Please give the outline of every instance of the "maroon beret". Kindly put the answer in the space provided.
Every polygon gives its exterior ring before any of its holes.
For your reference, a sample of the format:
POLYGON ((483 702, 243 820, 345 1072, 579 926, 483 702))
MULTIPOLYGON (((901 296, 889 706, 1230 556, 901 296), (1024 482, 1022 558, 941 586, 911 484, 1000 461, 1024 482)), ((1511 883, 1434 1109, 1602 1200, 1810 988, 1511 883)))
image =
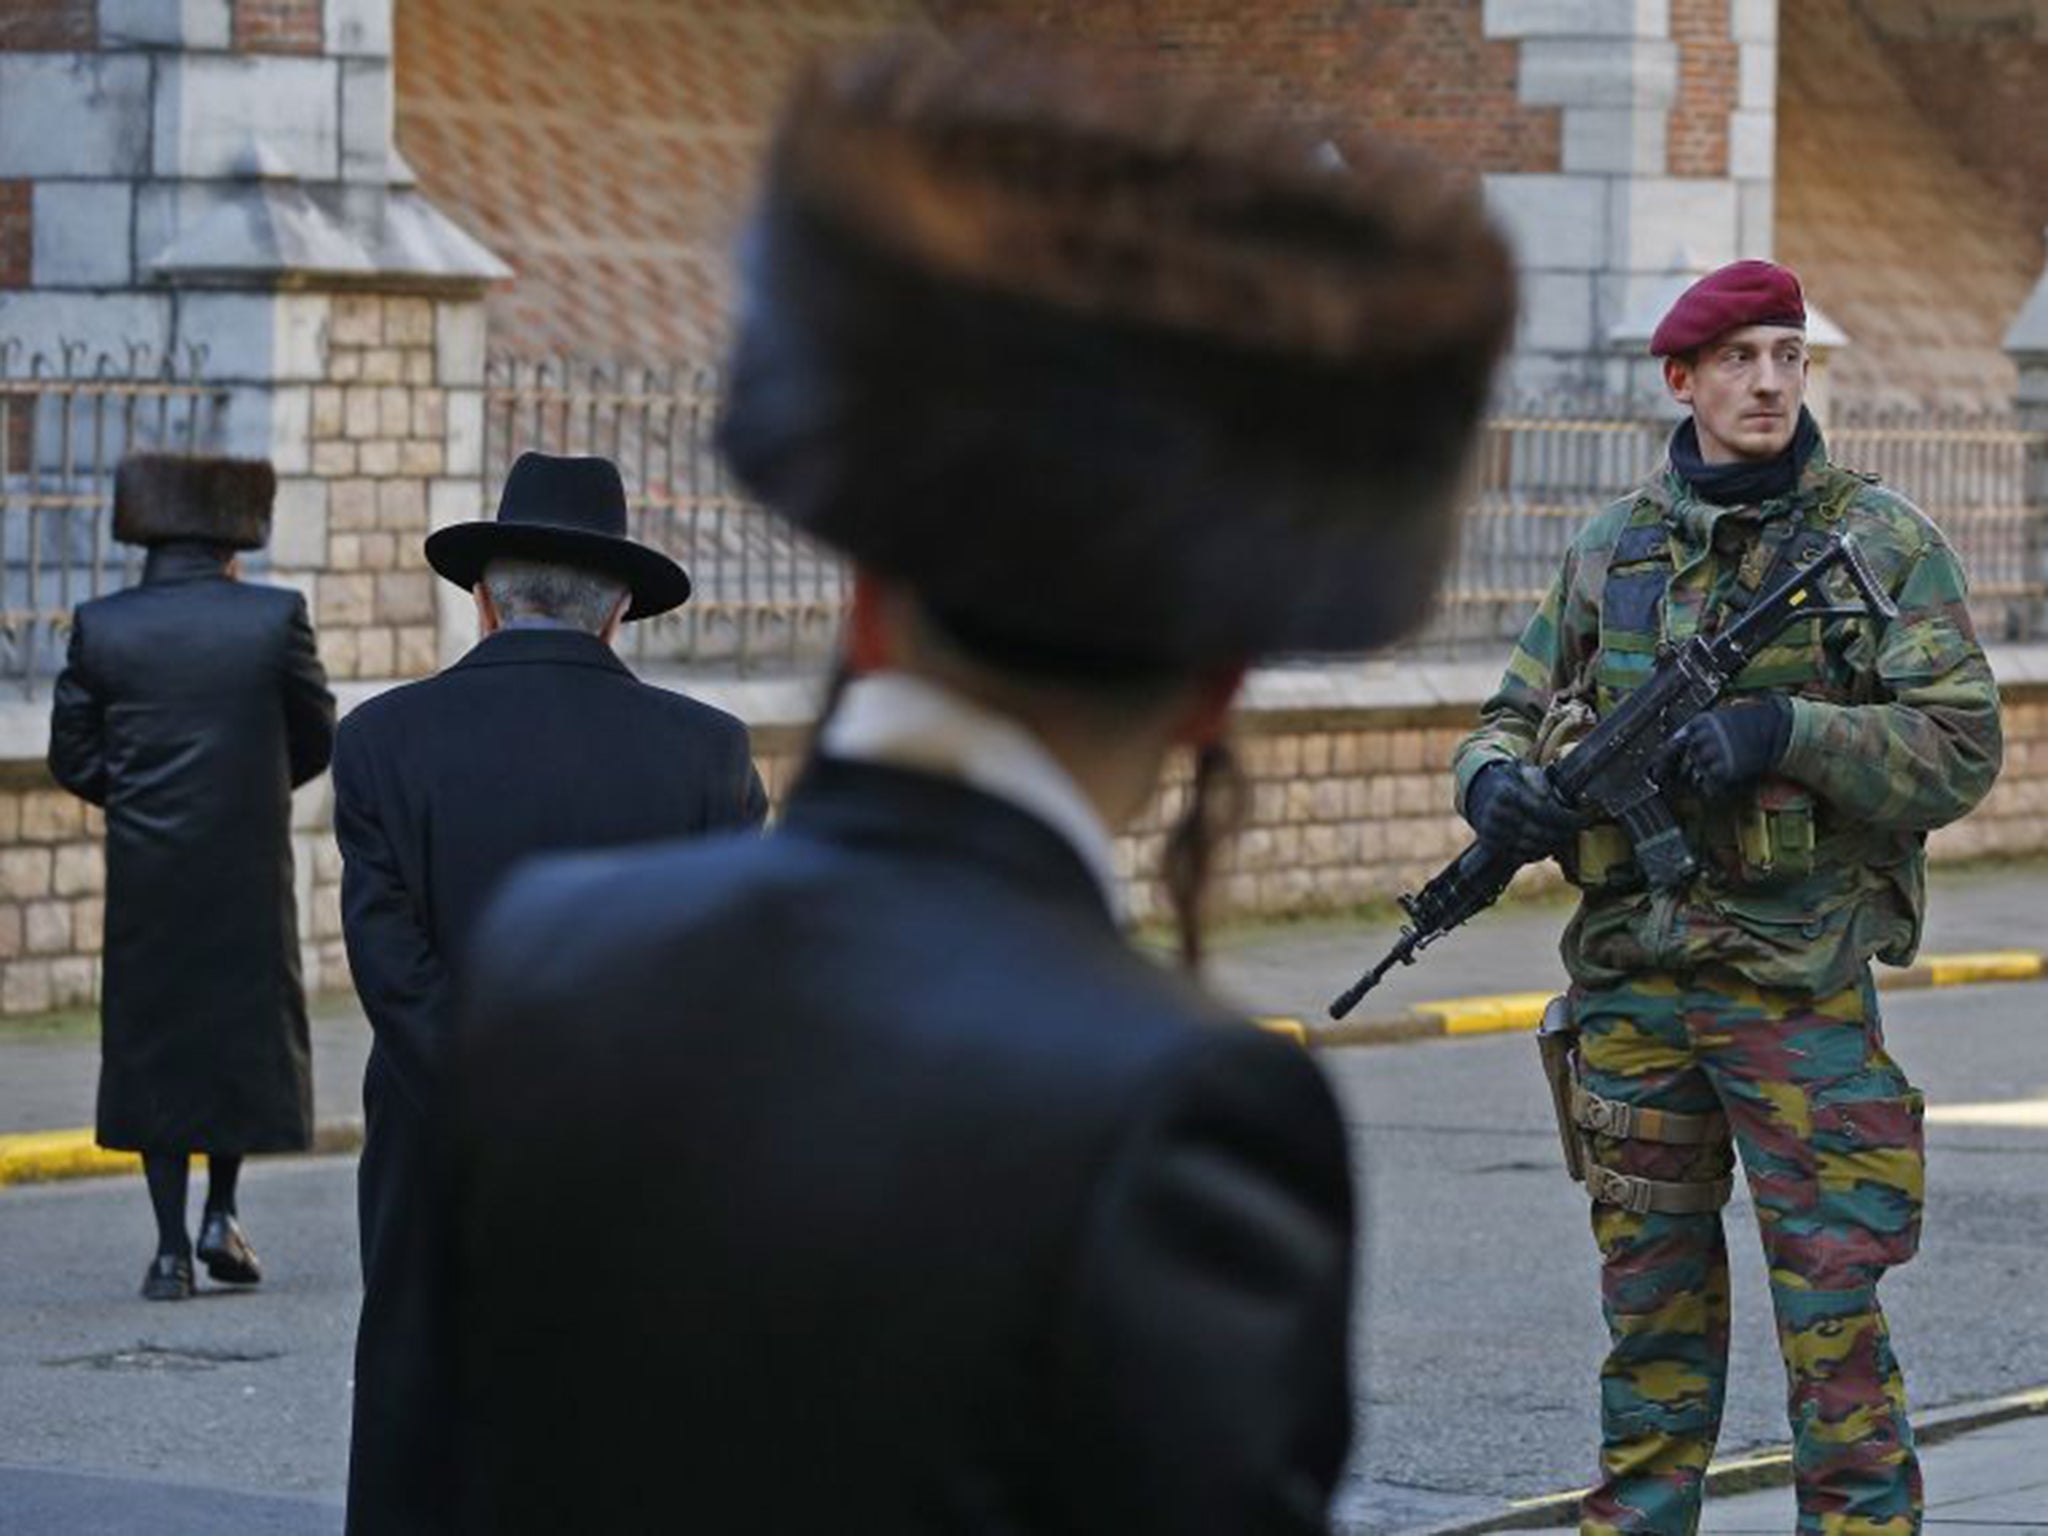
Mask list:
POLYGON ((1650 354, 1663 357, 1687 353, 1731 330, 1748 325, 1777 325, 1804 328, 1807 321, 1799 279, 1788 269, 1768 261, 1751 259, 1728 264, 1706 275, 1685 290, 1658 325, 1650 343, 1650 354))

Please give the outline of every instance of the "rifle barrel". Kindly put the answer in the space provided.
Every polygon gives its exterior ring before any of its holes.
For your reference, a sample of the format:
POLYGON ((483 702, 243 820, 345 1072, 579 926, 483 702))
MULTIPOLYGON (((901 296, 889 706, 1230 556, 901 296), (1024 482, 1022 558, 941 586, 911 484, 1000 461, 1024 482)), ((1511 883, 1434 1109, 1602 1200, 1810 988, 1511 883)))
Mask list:
POLYGON ((1352 1010, 1365 994, 1377 986, 1388 970, 1398 963, 1407 963, 1411 960, 1417 943, 1418 935, 1414 929, 1404 929, 1401 938, 1385 957, 1349 988, 1330 1003, 1328 1011, 1331 1020, 1341 1020, 1352 1010))

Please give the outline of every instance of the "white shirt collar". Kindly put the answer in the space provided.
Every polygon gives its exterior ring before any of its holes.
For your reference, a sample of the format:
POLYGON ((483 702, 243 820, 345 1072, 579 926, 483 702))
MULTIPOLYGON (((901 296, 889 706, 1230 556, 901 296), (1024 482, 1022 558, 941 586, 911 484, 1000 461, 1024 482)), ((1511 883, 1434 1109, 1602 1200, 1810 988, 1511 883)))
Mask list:
POLYGON ((1097 881, 1112 912, 1122 914, 1109 831, 1070 774, 1026 728, 934 682, 900 672, 880 672, 853 679, 846 685, 821 734, 820 749, 829 756, 919 770, 956 779, 1006 802, 1049 825, 1068 842, 1097 881))

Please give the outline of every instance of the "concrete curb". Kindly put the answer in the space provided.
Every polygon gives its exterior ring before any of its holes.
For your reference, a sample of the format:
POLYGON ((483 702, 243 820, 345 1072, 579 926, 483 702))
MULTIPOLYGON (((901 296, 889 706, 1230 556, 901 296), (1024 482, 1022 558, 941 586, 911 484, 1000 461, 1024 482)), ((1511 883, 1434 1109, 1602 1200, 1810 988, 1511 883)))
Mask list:
MULTIPOLYGON (((1254 1021, 1261 1027, 1315 1049, 1394 1043, 1424 1038, 1532 1030, 1540 1020, 1549 993, 1525 992, 1435 1000, 1413 1005, 1402 1013, 1318 1026, 1291 1017, 1265 1016, 1254 1021)), ((0 1135, 0 1188, 27 1183, 138 1172, 141 1163, 137 1155, 98 1148, 90 1128, 0 1135)), ((1878 987, 1884 991, 2038 979, 2048 974, 2048 954, 2018 950, 1973 952, 1927 957, 1909 968, 1879 970, 1878 987)), ((316 1154, 354 1151, 362 1145, 362 1122, 353 1118, 319 1123, 311 1151, 316 1154)))
MULTIPOLYGON (((1533 1030, 1539 1023, 1550 993, 1509 993, 1428 1001, 1413 1005, 1401 1013, 1313 1026, 1292 1018, 1275 1017, 1260 1019, 1261 1026, 1297 1036, 1313 1049, 1386 1044, 1428 1037, 1533 1030)), ((1996 982, 2031 981, 2048 975, 2048 955, 2038 951, 2014 950, 1959 953, 1925 957, 1908 968, 1879 967, 1875 975, 1878 989, 1885 992, 1996 982)))
MULTIPOLYGON (((2048 1385, 2000 1397, 1912 1415, 1915 1442, 1923 1449, 1977 1430, 2015 1419, 2048 1414, 2048 1385)), ((1487 1536, 1499 1532, 1564 1528, 1576 1523, 1577 1504, 1586 1490, 1580 1489, 1524 1500, 1511 1501, 1507 1508, 1487 1516, 1458 1521, 1409 1532, 1405 1536, 1487 1536)), ((1790 1483, 1792 1472, 1792 1451, 1789 1446, 1712 1463, 1704 1478, 1709 1495, 1724 1496, 1790 1483)))
MULTIPOLYGON (((91 1128, 0 1135, 0 1188, 23 1184, 141 1172, 141 1161, 137 1153, 107 1150, 96 1145, 91 1128)), ((307 1153, 286 1155, 328 1155, 352 1152, 361 1147, 363 1132, 361 1119, 340 1118, 316 1124, 313 1142, 307 1153)))

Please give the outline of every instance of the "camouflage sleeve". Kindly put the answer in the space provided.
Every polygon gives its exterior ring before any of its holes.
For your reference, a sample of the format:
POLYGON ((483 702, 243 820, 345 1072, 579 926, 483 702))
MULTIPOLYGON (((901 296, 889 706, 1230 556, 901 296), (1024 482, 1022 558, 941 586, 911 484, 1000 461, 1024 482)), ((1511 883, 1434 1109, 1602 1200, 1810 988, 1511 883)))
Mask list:
POLYGON ((1453 757, 1456 807, 1462 814, 1469 786, 1482 769, 1497 761, 1526 759, 1532 754, 1538 731, 1555 695, 1567 686, 1580 654, 1579 637, 1585 627, 1584 601, 1577 589, 1578 561, 1576 548, 1567 553, 1559 574, 1522 633, 1495 694, 1482 705, 1479 726, 1461 742, 1453 757))
POLYGON ((1998 690, 1967 613, 1964 575, 1952 552, 1936 538, 1920 548, 1894 595, 1901 613, 1878 643, 1875 667, 1883 702, 1853 706, 1795 697, 1792 729, 1780 771, 1808 786, 1835 810, 1879 829, 1909 831, 1933 829, 1967 814, 1988 791, 2001 765, 2002 745, 1998 690))

